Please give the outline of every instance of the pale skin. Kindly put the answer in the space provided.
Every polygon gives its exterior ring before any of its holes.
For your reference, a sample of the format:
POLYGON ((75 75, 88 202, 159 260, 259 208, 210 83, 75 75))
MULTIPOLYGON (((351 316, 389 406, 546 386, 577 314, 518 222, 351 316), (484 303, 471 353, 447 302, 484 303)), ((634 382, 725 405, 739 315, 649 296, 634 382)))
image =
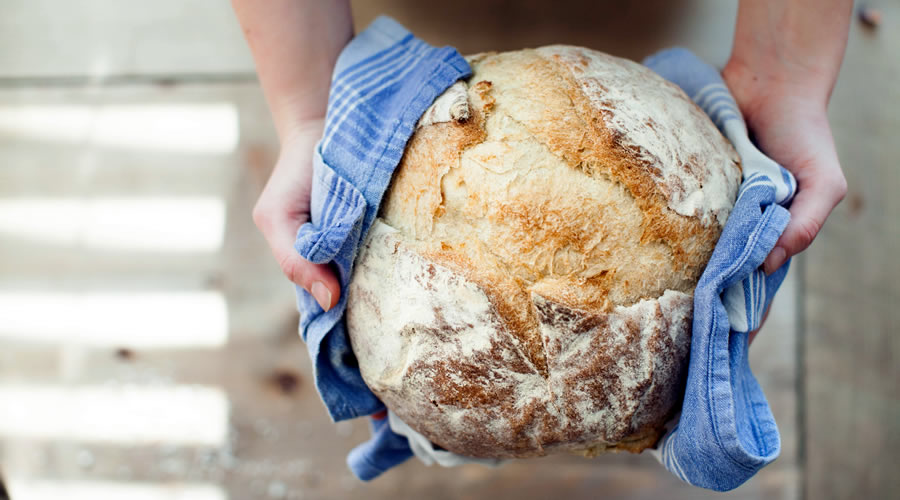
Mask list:
POLYGON ((312 294, 323 309, 327 310, 337 304, 340 294, 339 282, 329 266, 313 264, 301 258, 292 247, 299 227, 309 219, 309 212, 313 147, 322 134, 331 76, 337 57, 354 34, 349 2, 345 0, 233 0, 233 6, 253 55, 260 81, 280 140, 281 150, 274 169, 253 210, 253 219, 267 241, 274 256, 286 277, 312 294))
MULTIPOLYGON (((790 208, 791 221, 765 261, 763 268, 769 274, 810 245, 834 207, 842 200, 848 188, 836 153, 826 111, 845 51, 853 0, 740 0, 732 54, 722 73, 761 149, 793 173, 798 180, 798 192, 790 208)), ((338 55, 353 35, 351 12, 348 0, 231 0, 250 47, 281 144, 279 159, 254 209, 253 217, 286 277, 312 294, 325 311, 335 306, 340 298, 340 285, 333 271, 327 265, 313 264, 301 258, 292 247, 299 227, 309 219, 309 203, 312 169, 312 149, 322 133, 331 74, 338 55)))

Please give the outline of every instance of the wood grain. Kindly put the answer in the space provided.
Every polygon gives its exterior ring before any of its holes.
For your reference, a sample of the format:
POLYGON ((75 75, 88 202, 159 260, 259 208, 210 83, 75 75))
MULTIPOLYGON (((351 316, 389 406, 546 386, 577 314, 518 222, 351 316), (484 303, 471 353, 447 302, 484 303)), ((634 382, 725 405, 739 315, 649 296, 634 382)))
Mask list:
POLYGON ((804 383, 806 469, 804 484, 807 499, 889 498, 900 491, 900 362, 900 265, 896 262, 900 251, 900 196, 900 169, 896 168, 900 152, 900 88, 896 83, 900 70, 897 49, 900 45, 900 5, 895 2, 874 2, 884 13, 882 26, 874 30, 854 21, 846 57, 830 108, 830 116, 839 154, 849 185, 849 193, 806 254, 805 298, 803 308, 806 320, 804 383))
MULTIPOLYGON (((7 341, 0 342, 0 383, 97 384, 128 382, 182 387, 196 384, 223 388, 231 407, 229 441, 217 449, 160 444, 141 446, 0 438, 0 463, 11 488, 19 478, 170 483, 200 481, 223 485, 230 498, 558 498, 687 499, 700 498, 783 499, 806 498, 888 498, 900 490, 900 362, 900 264, 900 195, 900 85, 900 3, 875 2, 885 15, 876 31, 854 24, 843 72, 832 101, 831 120, 851 191, 805 257, 805 265, 792 270, 765 328, 751 347, 751 363, 769 399, 782 434, 782 457, 740 488, 724 496, 684 485, 647 456, 615 455, 591 461, 567 456, 517 462, 495 470, 472 466, 455 469, 428 468, 412 460, 371 484, 355 481, 344 464, 346 452, 369 436, 365 420, 334 425, 327 417, 313 386, 307 356, 297 336, 292 294, 248 216, 278 149, 244 40, 226 2, 163 1, 132 6, 109 0, 85 0, 62 7, 56 2, 15 0, 4 6, 0 27, 0 106, 117 103, 146 105, 209 102, 233 103, 239 114, 241 140, 235 151, 215 156, 107 148, 90 142, 75 145, 0 135, 0 198, 92 196, 221 196, 227 200, 228 220, 223 250, 215 255, 126 255, 44 246, 0 234, 0 288, 52 290, 131 289, 211 289, 224 291, 229 307, 230 341, 223 349, 135 350, 127 360, 115 354, 116 345, 101 349, 7 341), (296 386, 288 393, 270 381, 285 369, 300 375, 296 386), (803 420, 797 423, 797 371, 804 376, 803 420), (797 321, 806 325, 803 353, 795 351, 797 321), (806 366, 797 367, 796 355, 806 358, 806 366), (803 297, 798 310, 795 292, 803 297)), ((620 2, 469 0, 430 3, 413 0, 354 0, 355 25, 361 29, 379 13, 391 14, 433 45, 455 44, 465 53, 561 43, 579 44, 637 60, 664 46, 685 45, 716 65, 724 62, 729 53, 736 3, 711 0, 620 2)))

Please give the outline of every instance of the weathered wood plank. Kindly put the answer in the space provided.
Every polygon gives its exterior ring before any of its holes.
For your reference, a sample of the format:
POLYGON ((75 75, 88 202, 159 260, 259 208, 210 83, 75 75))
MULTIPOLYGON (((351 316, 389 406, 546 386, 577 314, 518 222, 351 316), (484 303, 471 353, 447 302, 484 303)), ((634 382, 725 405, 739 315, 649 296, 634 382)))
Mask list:
POLYGON ((714 64, 724 64, 730 51, 737 6, 736 2, 718 2, 714 0, 654 0, 638 2, 585 2, 578 0, 558 0, 550 3, 543 0, 504 1, 458 0, 451 2, 419 2, 415 0, 353 0, 354 19, 357 30, 364 29, 377 15, 384 14, 392 16, 426 41, 436 45, 452 45, 465 54, 489 51, 515 50, 527 47, 555 44, 579 45, 638 60, 662 48, 676 45, 687 46, 714 64))
MULTIPOLYGON (((220 290, 229 302, 229 343, 222 349, 145 350, 129 346, 129 324, 123 323, 120 344, 86 349, 62 338, 60 345, 3 340, 0 352, 0 384, 14 382, 76 386, 127 383, 175 388, 196 385, 224 388, 230 401, 232 442, 217 448, 166 445, 133 447, 91 443, 5 439, 0 449, 0 459, 14 479, 26 477, 152 482, 198 480, 223 481, 233 498, 252 498, 264 493, 271 482, 313 498, 336 498, 348 491, 374 498, 525 498, 554 494, 572 498, 593 498, 599 491, 625 498, 711 498, 718 495, 682 484, 647 456, 615 455, 591 461, 568 456, 514 463, 497 470, 469 467, 453 470, 426 467, 412 461, 370 485, 352 480, 343 462, 347 451, 368 436, 365 421, 335 425, 329 421, 313 388, 307 355, 296 336, 296 317, 289 285, 283 280, 248 215, 275 152, 274 137, 259 90, 253 85, 236 85, 109 88, 100 102, 157 103, 232 102, 240 114, 241 139, 233 153, 204 155, 109 148, 89 141, 76 146, 61 146, 45 140, 0 137, 0 158, 5 166, 0 200, 21 197, 114 196, 118 197, 217 195, 227 200, 228 212, 224 245, 218 253, 199 255, 164 255, 99 252, 77 247, 54 247, 5 235, 0 242, 0 289, 49 291, 220 290), (284 395, 270 381, 276 368, 288 369, 299 376, 298 390, 284 395), (64 162, 67 157, 87 154, 94 159, 90 169, 64 162), (56 456, 54 463, 35 462, 33 456, 56 456), (117 347, 131 348, 128 355, 116 355, 117 347)), ((783 458, 727 498, 795 498, 796 472, 793 455, 793 326, 795 311, 792 273, 764 331, 753 346, 752 363, 771 401, 784 436, 783 458)), ((0 92, 0 106, 83 102, 90 91, 47 89, 27 92, 0 92)))
MULTIPOLYGON (((253 84, 176 85, 148 85, 29 89, 0 91, 0 105, 162 104, 233 103, 239 113, 240 140, 235 151, 203 155, 110 147, 88 140, 74 144, 0 135, 0 199, 15 197, 210 195, 227 199, 226 239, 220 252, 209 255, 118 254, 75 248, 52 248, 0 235, 0 287, 46 290, 219 290, 228 298, 229 343, 221 349, 133 350, 116 353, 117 346, 93 347, 0 342, 0 384, 28 382, 61 386, 130 384, 176 388, 198 385, 224 389, 230 404, 229 440, 219 447, 120 444, 4 438, 0 443, 0 462, 10 477, 106 481, 131 481, 160 484, 194 481, 223 485, 230 498, 542 498, 797 498, 794 374, 795 273, 790 275, 766 326, 751 349, 751 363, 773 407, 783 438, 783 456, 738 490, 722 496, 682 484, 648 456, 617 455, 588 460, 566 456, 517 462, 496 470, 472 466, 449 470, 410 462, 371 484, 354 480, 344 464, 346 452, 369 436, 365 421, 333 425, 327 417, 313 387, 307 354, 297 338, 293 296, 248 217, 277 149, 260 91, 253 84), (294 375, 272 382, 278 369, 294 375)), ((218 76, 253 70, 227 2, 162 2, 137 8, 96 0, 63 8, 45 1, 12 3, 0 23, 0 43, 21 48, 19 54, 0 53, 0 78, 38 77, 37 83, 52 84, 59 75, 148 75, 165 79, 194 72, 218 76), (26 28, 44 21, 51 34, 26 28), (78 39, 87 27, 92 35, 78 39)), ((716 1, 601 3, 595 6, 573 0, 519 2, 378 0, 354 2, 356 21, 361 28, 379 12, 392 14, 433 44, 456 44, 465 52, 560 43, 582 44, 637 59, 658 48, 676 44, 690 47, 712 62, 724 63, 729 47, 735 5, 716 1)))
POLYGON ((0 22, 0 79, 85 78, 101 80, 108 77, 149 75, 168 77, 174 74, 202 75, 227 74, 241 74, 253 78, 253 63, 229 3, 215 0, 161 0, 152 2, 152 6, 112 0, 78 0, 61 4, 52 0, 6 0, 3 4, 0 22))
POLYGON ((805 352, 806 497, 818 499, 889 498, 900 492, 900 347, 900 266, 896 263, 900 250, 900 204, 897 193, 900 188, 900 143, 895 139, 900 133, 900 59, 896 58, 900 41, 900 5, 895 2, 875 2, 883 12, 883 24, 874 31, 854 21, 843 69, 832 99, 830 115, 841 161, 849 184, 849 193, 807 253, 804 313, 806 317, 805 352))

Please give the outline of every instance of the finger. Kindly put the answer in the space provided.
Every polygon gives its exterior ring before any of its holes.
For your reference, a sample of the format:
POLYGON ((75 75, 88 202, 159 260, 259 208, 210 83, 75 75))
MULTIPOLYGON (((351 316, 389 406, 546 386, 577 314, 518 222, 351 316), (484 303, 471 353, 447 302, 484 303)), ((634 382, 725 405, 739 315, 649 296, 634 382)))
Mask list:
POLYGON ((273 252, 282 252, 276 256, 283 272, 290 280, 309 292, 324 311, 330 310, 340 300, 340 286, 330 267, 326 264, 315 264, 308 261, 299 256, 291 245, 282 249, 273 249, 273 252))
POLYGON ((790 210, 791 218, 783 233, 764 262, 763 269, 767 274, 771 274, 783 265, 787 259, 806 249, 812 242, 833 209, 843 198, 846 193, 846 181, 839 170, 835 173, 815 178, 800 188, 792 203, 790 210))
POLYGON ((254 220, 267 241, 274 256, 286 277, 310 293, 323 310, 327 311, 336 305, 340 298, 340 285, 330 266, 326 264, 314 264, 302 258, 294 248, 295 237, 300 225, 304 220, 277 215, 277 211, 258 205, 254 212, 254 220))

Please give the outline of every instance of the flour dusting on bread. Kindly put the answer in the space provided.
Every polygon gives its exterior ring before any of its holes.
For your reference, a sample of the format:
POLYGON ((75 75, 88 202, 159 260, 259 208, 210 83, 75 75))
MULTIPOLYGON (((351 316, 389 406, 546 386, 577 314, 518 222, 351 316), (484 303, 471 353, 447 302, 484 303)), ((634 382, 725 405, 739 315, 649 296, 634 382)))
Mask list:
POLYGON ((669 206, 681 215, 699 217, 705 224, 716 223, 723 226, 732 207, 740 177, 731 175, 736 161, 734 151, 704 114, 673 84, 664 80, 649 69, 637 63, 583 48, 557 45, 536 49, 544 57, 558 57, 572 72, 575 78, 596 109, 604 111, 607 126, 621 133, 623 142, 636 148, 640 154, 659 169, 659 183, 669 195, 669 206), (695 168, 685 168, 689 164, 695 162, 697 158, 704 158, 705 165, 695 168), (653 85, 646 84, 645 79, 655 80, 653 85))
POLYGON ((347 328, 364 380, 398 417, 439 446, 462 455, 495 458, 540 456, 562 450, 592 455, 613 450, 639 451, 654 444, 681 399, 689 350, 693 290, 709 258, 737 194, 741 171, 735 152, 706 116, 679 90, 637 64, 581 48, 558 46, 496 54, 488 53, 470 57, 473 77, 450 88, 424 115, 395 173, 376 221, 360 253, 348 293, 347 328))

